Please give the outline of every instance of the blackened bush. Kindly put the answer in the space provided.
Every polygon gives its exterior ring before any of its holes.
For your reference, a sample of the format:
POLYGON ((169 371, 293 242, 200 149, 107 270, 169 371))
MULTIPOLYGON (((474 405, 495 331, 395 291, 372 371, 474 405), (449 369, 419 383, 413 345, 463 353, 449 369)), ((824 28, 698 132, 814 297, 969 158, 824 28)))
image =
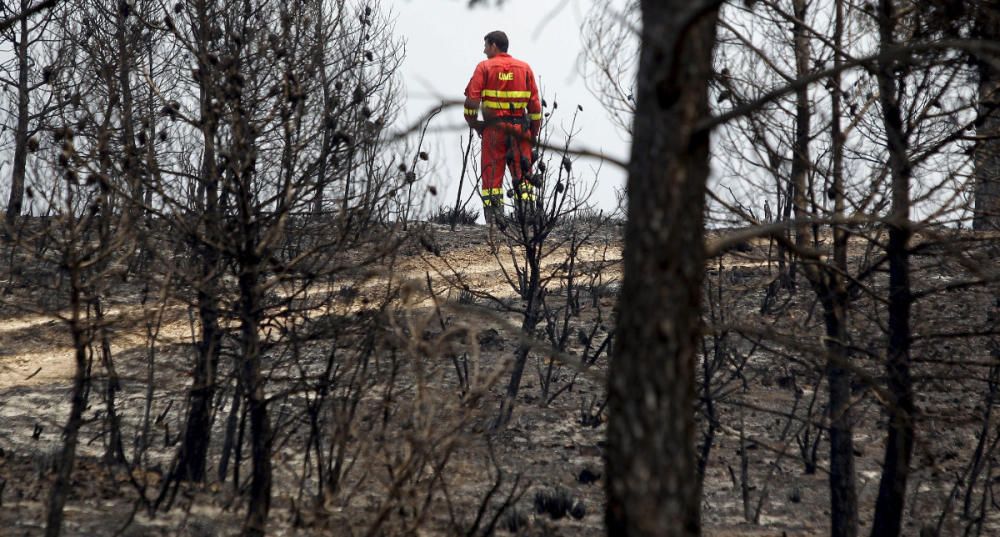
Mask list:
POLYGON ((529 523, 528 517, 524 513, 517 509, 512 509, 504 515, 500 522, 500 528, 515 534, 528 527, 529 523))
POLYGON ((475 209, 464 207, 458 208, 457 212, 453 207, 442 207, 438 208, 437 212, 430 217, 430 222, 443 225, 451 225, 453 217, 456 224, 467 225, 475 225, 479 216, 479 212, 475 209))
POLYGON ((601 474, 593 471, 589 468, 585 468, 577 475, 577 480, 579 483, 588 485, 600 480, 601 474))
POLYGON ((458 303, 464 305, 470 305, 476 303, 476 298, 474 294, 468 289, 463 289, 459 292, 458 299, 458 303))
POLYGON ((547 513, 553 520, 557 520, 566 516, 572 510, 574 503, 573 498, 568 491, 560 487, 549 490, 541 490, 537 491, 534 497, 534 506, 537 513, 542 514, 547 513))

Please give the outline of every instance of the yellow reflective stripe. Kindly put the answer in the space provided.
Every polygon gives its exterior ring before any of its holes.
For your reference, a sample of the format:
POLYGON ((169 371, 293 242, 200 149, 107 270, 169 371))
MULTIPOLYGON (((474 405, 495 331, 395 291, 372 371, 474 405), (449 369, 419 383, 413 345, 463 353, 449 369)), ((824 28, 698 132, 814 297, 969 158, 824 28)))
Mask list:
POLYGON ((517 192, 516 197, 521 200, 533 201, 537 200, 534 191, 534 185, 527 181, 523 181, 518 184, 516 188, 517 192))
POLYGON ((477 116, 478 112, 478 110, 476 109, 464 108, 464 114, 466 115, 473 116, 477 116))
POLYGON ((538 112, 540 113, 529 113, 529 119, 533 121, 541 120, 542 118, 542 113, 538 112))
POLYGON ((487 108, 496 109, 521 109, 526 108, 528 103, 524 102, 503 102, 483 100, 482 105, 487 108))
POLYGON ((503 194, 503 187, 495 188, 489 189, 487 188, 481 189, 482 196, 501 195, 503 194))
POLYGON ((513 91, 495 90, 485 89, 480 93, 484 97, 511 98, 524 98, 526 99, 531 97, 531 91, 513 91))

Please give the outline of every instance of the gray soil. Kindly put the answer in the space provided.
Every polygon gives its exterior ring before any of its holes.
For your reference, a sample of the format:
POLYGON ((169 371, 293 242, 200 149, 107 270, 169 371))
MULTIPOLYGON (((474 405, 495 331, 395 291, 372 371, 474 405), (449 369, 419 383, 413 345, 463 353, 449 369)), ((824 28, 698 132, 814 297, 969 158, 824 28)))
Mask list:
MULTIPOLYGON (((594 235, 580 253, 584 277, 579 312, 569 319, 571 341, 561 354, 546 343, 545 322, 530 339, 533 345, 513 420, 505 429, 490 432, 519 337, 521 300, 508 282, 516 262, 503 247, 494 255, 482 226, 432 227, 427 237, 440 251, 413 243, 377 276, 361 278, 334 311, 312 312, 305 317, 358 314, 391 283, 403 290, 381 323, 380 353, 398 358, 391 380, 382 370, 372 376, 349 436, 346 462, 353 465, 337 493, 323 499, 305 465, 303 411, 309 400, 291 379, 342 343, 310 341, 292 361, 276 355, 270 363, 272 418, 280 423, 275 450, 275 481, 269 535, 441 535, 464 534, 474 526, 480 504, 485 505, 480 529, 497 515, 497 533, 533 535, 603 535, 604 380, 608 355, 590 356, 611 329, 620 275, 621 227, 611 226, 594 235), (568 499, 568 509, 553 516, 537 509, 545 494, 568 499), (471 373, 469 389, 460 388, 453 357, 464 357, 471 373), (392 419, 378 427, 388 387, 392 388, 392 419), (597 326, 589 345, 579 334, 597 326)), ((812 445, 825 424, 821 311, 807 283, 794 292, 779 291, 773 307, 762 313, 761 303, 778 268, 766 260, 769 244, 758 240, 709 263, 706 267, 720 354, 708 336, 704 360, 713 361, 712 390, 717 426, 704 479, 702 519, 706 536, 820 536, 829 533, 826 437, 821 435, 815 451, 815 471, 806 471, 812 445)), ((219 446, 231 402, 229 394, 219 398, 214 429, 212 478, 205 485, 183 484, 168 492, 156 513, 138 499, 158 497, 177 448, 193 351, 194 313, 181 302, 141 303, 139 290, 124 282, 110 307, 112 351, 122 386, 117 399, 130 467, 105 464, 105 371, 97 361, 66 518, 64 535, 230 535, 238 532, 245 513, 241 490, 251 472, 243 459, 238 485, 215 478, 219 446), (149 449, 135 459, 149 394, 149 449), (146 321, 161 315, 154 355, 151 359, 146 321), (151 393, 148 380, 150 360, 155 366, 151 393)), ((915 306, 915 350, 919 416, 914 468, 907 497, 905 535, 940 527, 942 535, 960 534, 978 513, 984 516, 982 535, 1000 534, 1000 516, 991 490, 1000 483, 996 446, 986 446, 975 487, 955 486, 970 473, 981 431, 994 438, 998 430, 989 413, 989 340, 985 337, 930 337, 948 329, 989 327, 995 314, 990 294, 977 287, 930 294, 915 306)), ((36 287, 13 285, 0 305, 0 535, 42 535, 54 460, 58 457, 74 368, 64 309, 39 307, 36 287)), ((858 371, 867 375, 855 387, 855 436, 862 533, 869 533, 885 441, 879 353, 885 343, 875 298, 860 295, 851 318, 858 371)), ((917 285, 925 288, 968 276, 957 262, 917 263, 917 285)), ((565 247, 548 253, 545 270, 558 276, 549 284, 551 302, 566 304, 565 247)), ((870 289, 884 289, 884 274, 866 283, 870 289)), ((699 428, 706 430, 705 404, 699 404, 699 428)), ((860 246, 851 263, 862 263, 860 246)))

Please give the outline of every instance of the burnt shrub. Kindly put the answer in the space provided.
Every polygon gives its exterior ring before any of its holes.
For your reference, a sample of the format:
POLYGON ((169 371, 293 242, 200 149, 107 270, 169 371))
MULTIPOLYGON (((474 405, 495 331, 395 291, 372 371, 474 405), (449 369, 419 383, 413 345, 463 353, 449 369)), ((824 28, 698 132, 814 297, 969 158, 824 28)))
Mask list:
POLYGON ((566 489, 559 487, 551 489, 543 489, 536 492, 533 501, 536 513, 541 514, 547 514, 554 520, 558 520, 566 516, 574 508, 574 500, 571 494, 566 489))
POLYGON ((430 222, 443 225, 451 225, 453 217, 456 224, 465 225, 475 225, 479 217, 479 211, 468 207, 460 207, 456 212, 455 208, 442 206, 438 208, 437 212, 431 215, 430 222))
POLYGON ((501 519, 499 525, 500 528, 514 534, 516 534, 528 527, 529 523, 529 519, 524 513, 517 509, 512 509, 505 514, 501 519))

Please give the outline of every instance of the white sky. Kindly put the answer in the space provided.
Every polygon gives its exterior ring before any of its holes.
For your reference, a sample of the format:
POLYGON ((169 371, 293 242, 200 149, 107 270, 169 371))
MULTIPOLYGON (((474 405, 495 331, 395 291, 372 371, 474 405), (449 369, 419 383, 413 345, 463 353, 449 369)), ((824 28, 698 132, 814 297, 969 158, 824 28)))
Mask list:
MULTIPOLYGON (((477 63, 485 58, 482 52, 484 35, 493 29, 506 32, 510 40, 509 54, 532 65, 543 95, 550 104, 556 99, 559 105, 550 144, 564 141, 563 129, 569 129, 572 111, 580 104, 584 109, 576 123, 580 131, 572 146, 601 152, 625 161, 630 148, 594 97, 587 91, 580 66, 582 49, 580 29, 595 2, 624 6, 625 0, 505 0, 499 8, 494 0, 470 9, 467 0, 394 0, 383 5, 389 8, 396 20, 395 33, 406 41, 406 56, 401 70, 407 96, 400 128, 411 125, 441 101, 462 100, 464 89, 477 63)), ((467 134, 460 105, 445 110, 431 122, 430 130, 437 130, 425 143, 436 166, 434 176, 427 180, 439 188, 438 199, 449 205, 454 203, 461 163, 460 138, 467 134)), ((599 181, 592 202, 602 209, 614 208, 614 190, 624 184, 625 171, 606 163, 596 175, 599 162, 590 159, 577 161, 574 167, 585 181, 599 181)), ((470 187, 468 181, 462 191, 465 199, 470 187)), ((475 198, 468 206, 480 208, 475 198)))

